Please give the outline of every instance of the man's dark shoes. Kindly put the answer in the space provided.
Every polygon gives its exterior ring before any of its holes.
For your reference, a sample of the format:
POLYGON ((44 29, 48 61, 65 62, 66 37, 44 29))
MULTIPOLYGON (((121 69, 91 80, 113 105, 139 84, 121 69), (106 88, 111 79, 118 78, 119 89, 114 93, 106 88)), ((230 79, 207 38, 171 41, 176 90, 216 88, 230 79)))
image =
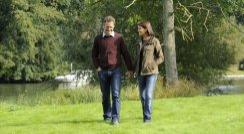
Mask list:
POLYGON ((151 123, 151 119, 144 119, 144 123, 151 123))
POLYGON ((119 123, 118 119, 112 119, 112 120, 111 124, 114 125, 118 125, 119 123))
POLYGON ((105 117, 104 122, 109 123, 111 122, 111 118, 106 118, 105 117))

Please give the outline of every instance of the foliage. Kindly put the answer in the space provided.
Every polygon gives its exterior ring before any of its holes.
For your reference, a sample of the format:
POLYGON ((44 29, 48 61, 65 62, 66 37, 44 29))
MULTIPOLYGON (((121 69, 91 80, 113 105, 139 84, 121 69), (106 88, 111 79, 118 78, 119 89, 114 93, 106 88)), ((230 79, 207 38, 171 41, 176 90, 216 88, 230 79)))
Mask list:
POLYGON ((198 85, 193 81, 187 80, 185 79, 181 79, 179 80, 177 85, 169 87, 162 88, 165 83, 162 82, 164 82, 163 77, 159 77, 157 83, 154 94, 155 98, 166 98, 183 97, 190 97, 194 96, 203 95, 203 92, 204 90, 202 86, 198 85))
POLYGON ((219 26, 215 28, 215 33, 219 33, 216 36, 219 38, 220 42, 225 43, 229 45, 229 47, 233 49, 235 53, 235 59, 232 61, 237 64, 240 61, 244 58, 244 25, 236 25, 237 21, 236 19, 235 21, 235 17, 231 17, 227 20, 222 20, 220 25, 219 26), (235 24, 234 26, 232 25, 235 24))
MULTIPOLYGON (((225 20, 223 18, 216 27, 215 25, 209 27, 209 32, 195 35, 195 40, 189 43, 184 42, 178 38, 177 40, 177 49, 178 53, 177 57, 178 61, 179 71, 182 75, 194 80, 203 84, 216 82, 225 72, 229 67, 230 65, 235 63, 239 61, 243 55, 242 51, 244 47, 243 42, 244 37, 242 33, 225 20)), ((234 22, 232 18, 232 22, 234 22)))
MULTIPOLYGON (((122 33, 133 59, 135 58, 135 53, 136 43, 140 40, 137 34, 137 23, 143 20, 150 20, 152 24, 156 37, 158 37, 161 43, 163 42, 162 29, 164 19, 162 15, 163 3, 161 0, 146 1, 135 1, 131 4, 132 0, 119 0, 121 1, 107 0, 100 1, 92 0, 4 0, 0 0, 0 79, 9 81, 13 80, 26 81, 43 81, 51 79, 57 75, 62 74, 66 74, 69 70, 68 64, 73 63, 74 69, 82 69, 93 68, 91 60, 91 50, 94 38, 97 34, 101 33, 103 16, 112 15, 116 18, 116 26, 115 30, 122 33)), ((229 16, 243 13, 243 0, 215 0, 211 1, 207 0, 200 1, 188 0, 174 1, 175 13, 177 59, 180 75, 200 82, 207 83, 211 81, 214 76, 219 76, 224 72, 233 59, 234 53, 231 46, 244 43, 240 30, 235 30, 229 27, 234 27, 238 29, 244 29, 240 26, 237 26, 235 21, 229 20, 229 16), (233 35, 237 35, 236 41, 229 42, 228 39, 233 39, 233 35), (212 56, 213 60, 208 60, 208 55, 212 56), (231 21, 231 26, 226 27, 231 21), (225 33, 225 27, 229 32, 225 33), (218 53, 217 57, 214 53, 218 53)), ((162 64, 160 71, 164 75, 164 67, 162 64)))
POLYGON ((4 30, 5 34, 1 47, 1 57, 5 60, 1 60, 1 67, 0 76, 5 80, 12 80, 16 81, 20 80, 27 81, 39 81, 46 80, 52 78, 60 71, 60 67, 62 60, 63 55, 61 50, 63 44, 60 35, 60 29, 59 25, 65 20, 63 14, 57 11, 52 7, 47 7, 43 5, 40 1, 27 1, 13 0, 11 4, 11 9, 9 12, 11 19, 7 25, 6 29, 4 30))
MULTIPOLYGON (((50 83, 45 83, 47 84, 41 83, 43 84, 26 85, 25 89, 21 87, 8 86, 0 88, 0 101, 4 102, 9 103, 24 105, 29 105, 33 106, 38 105, 56 105, 75 104, 86 103, 101 102, 101 93, 100 88, 98 84, 85 86, 79 88, 74 90, 62 87, 58 87, 50 83)), ((159 76, 157 82, 154 93, 155 99, 158 99, 174 97, 188 97, 200 95, 202 94, 202 87, 198 85, 193 82, 189 81, 183 79, 179 80, 180 82, 179 86, 170 88, 170 89, 164 86, 163 77, 159 76)), ((138 84, 130 81, 124 81, 122 87, 120 96, 122 101, 127 100, 139 100, 139 93, 138 84)))
MULTIPOLYGON (((172 87, 167 87, 165 86, 166 82, 165 81, 165 77, 158 75, 158 77, 154 91, 154 98, 158 99, 165 98, 184 97, 190 97, 194 96, 203 95, 204 90, 202 86, 197 84, 193 81, 188 80, 184 79, 179 79, 179 81, 177 85, 172 87)), ((139 89, 138 84, 136 84, 130 80, 129 81, 125 81, 126 84, 123 85, 121 95, 122 99, 127 100, 139 100, 139 89)))

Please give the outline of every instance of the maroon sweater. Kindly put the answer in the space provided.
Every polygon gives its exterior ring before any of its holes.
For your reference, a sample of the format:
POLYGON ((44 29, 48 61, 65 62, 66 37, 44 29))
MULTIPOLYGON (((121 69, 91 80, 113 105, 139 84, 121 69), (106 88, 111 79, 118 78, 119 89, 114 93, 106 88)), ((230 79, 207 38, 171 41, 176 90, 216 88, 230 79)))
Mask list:
POLYGON ((127 69, 132 71, 133 69, 131 58, 123 39, 121 35, 120 34, 115 32, 115 33, 114 37, 110 36, 111 37, 103 37, 102 34, 97 36, 94 41, 94 44, 92 50, 92 55, 93 63, 96 68, 100 67, 103 69, 113 69, 121 66, 121 55, 123 56, 127 69))

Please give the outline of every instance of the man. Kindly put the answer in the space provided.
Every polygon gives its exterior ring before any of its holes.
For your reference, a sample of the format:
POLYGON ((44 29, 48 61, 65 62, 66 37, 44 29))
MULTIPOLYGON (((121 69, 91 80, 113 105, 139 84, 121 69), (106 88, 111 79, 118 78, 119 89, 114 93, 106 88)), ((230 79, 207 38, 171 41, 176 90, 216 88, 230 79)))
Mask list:
POLYGON ((125 74, 128 75, 132 75, 133 68, 131 58, 128 51, 126 46, 122 37, 119 33, 115 32, 114 31, 115 24, 115 20, 112 16, 108 16, 104 18, 103 29, 103 33, 95 38, 92 50, 92 55, 93 63, 98 73, 98 77, 99 77, 102 95, 103 115, 104 121, 108 122, 108 121, 115 125, 119 123, 120 103, 121 76, 121 68, 120 68, 122 63, 121 56, 122 55, 128 70, 130 70, 125 74), (110 95, 110 91, 112 95, 112 104, 111 106, 110 95))

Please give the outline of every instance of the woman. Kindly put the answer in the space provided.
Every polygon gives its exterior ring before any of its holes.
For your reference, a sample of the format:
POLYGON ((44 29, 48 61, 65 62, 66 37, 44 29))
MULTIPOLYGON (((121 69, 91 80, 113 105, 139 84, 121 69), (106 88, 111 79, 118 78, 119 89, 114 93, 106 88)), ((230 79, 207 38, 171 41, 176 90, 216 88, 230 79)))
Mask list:
POLYGON ((158 65, 162 63, 164 59, 163 53, 161 47, 159 40, 155 37, 151 26, 150 22, 146 21, 138 24, 138 33, 141 39, 138 46, 137 47, 137 59, 136 64, 135 73, 138 78, 140 96, 143 112, 143 121, 146 123, 151 121, 152 108, 152 104, 153 92, 156 82, 158 71, 158 65))

